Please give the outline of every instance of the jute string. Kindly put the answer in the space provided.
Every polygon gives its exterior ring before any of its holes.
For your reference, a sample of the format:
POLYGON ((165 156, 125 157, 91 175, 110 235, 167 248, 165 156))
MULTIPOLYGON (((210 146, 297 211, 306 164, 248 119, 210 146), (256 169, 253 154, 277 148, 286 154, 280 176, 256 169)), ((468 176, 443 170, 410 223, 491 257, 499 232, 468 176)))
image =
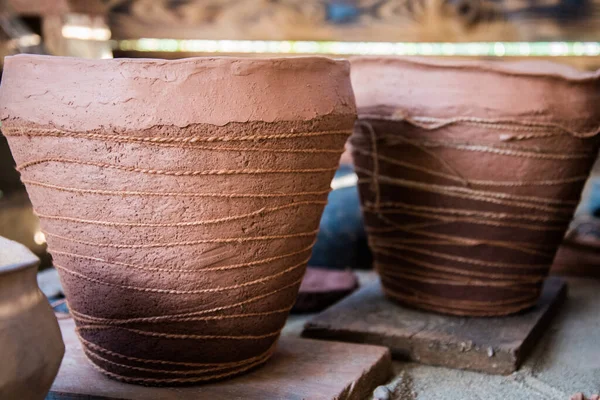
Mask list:
MULTIPOLYGON (((379 138, 386 146, 396 146, 408 143, 417 144, 422 149, 449 148, 464 151, 489 153, 497 155, 544 160, 556 160, 565 161, 581 159, 595 159, 596 154, 593 152, 582 152, 560 153, 541 150, 535 147, 526 148, 528 147, 504 144, 497 144, 493 145, 453 140, 429 139, 414 140, 406 138, 401 135, 383 135, 379 138)), ((434 154, 432 151, 428 150, 429 154, 434 154)))
MULTIPOLYGON (((91 218, 51 213, 38 213, 42 223, 54 221, 52 232, 44 229, 53 253, 60 262, 54 266, 71 279, 88 282, 91 288, 95 285, 156 296, 197 296, 222 294, 211 307, 201 304, 184 312, 165 312, 158 315, 133 316, 124 318, 93 315, 70 304, 70 313, 77 323, 76 331, 84 346, 84 352, 96 369, 113 378, 134 383, 160 384, 198 382, 223 378, 240 373, 265 362, 273 353, 275 344, 259 355, 235 362, 211 363, 190 363, 134 357, 101 346, 92 339, 98 337, 109 338, 114 329, 140 341, 145 337, 168 340, 199 341, 224 340, 237 342, 276 341, 281 329, 247 333, 227 332, 211 334, 174 332, 163 329, 166 323, 209 324, 224 320, 230 321, 271 318, 282 320, 294 304, 265 307, 261 304, 282 293, 290 299, 301 283, 300 274, 308 261, 318 229, 286 234, 228 237, 201 232, 208 236, 154 243, 139 243, 134 229, 177 228, 182 230, 176 237, 183 237, 184 229, 196 228, 215 229, 227 223, 255 220, 276 212, 299 213, 312 207, 324 207, 330 188, 324 184, 315 191, 238 193, 218 192, 148 191, 120 188, 76 187, 31 179, 33 168, 45 169, 57 164, 63 164, 154 176, 201 178, 207 176, 256 175, 332 174, 337 168, 337 159, 319 157, 321 165, 308 168, 288 168, 291 158, 311 154, 341 154, 341 148, 322 147, 318 139, 348 136, 349 130, 334 130, 311 132, 268 133, 216 136, 154 137, 136 136, 114 132, 77 132, 65 130, 29 127, 4 127, 3 132, 8 136, 28 138, 39 137, 55 138, 57 142, 64 138, 120 143, 143 147, 148 146, 172 147, 187 151, 233 152, 272 153, 290 154, 286 159, 276 160, 282 167, 263 168, 177 169, 131 166, 116 163, 63 157, 49 154, 42 158, 26 161, 18 166, 26 186, 44 190, 94 196, 114 196, 116 201, 125 201, 126 196, 170 198, 211 198, 232 201, 230 209, 248 207, 233 201, 260 199, 271 201, 251 211, 198 220, 179 220, 158 221, 91 218), (122 250, 126 249, 139 251, 196 245, 217 244, 216 262, 210 261, 204 255, 198 265, 178 267, 176 259, 167 265, 143 265, 118 259, 126 255, 119 253, 115 260, 88 255, 81 246, 122 250), (150 287, 130 280, 111 280, 120 269, 140 270, 148 273, 203 274, 257 268, 270 272, 258 274, 259 278, 247 279, 210 287, 150 287), (260 243, 260 247, 272 252, 280 246, 269 246, 276 241, 291 241, 294 245, 284 254, 265 253, 262 258, 239 262, 222 262, 239 254, 238 244, 260 243), (116 228, 125 239, 118 242, 75 237, 67 233, 74 224, 116 228), (113 273, 96 275, 92 269, 82 270, 72 260, 85 260, 100 263, 103 270, 112 269, 113 273), (156 377, 135 377, 142 373, 153 373, 156 377), (305 141, 298 145, 290 142, 301 138, 305 141), (93 333, 107 331, 106 335, 98 336, 93 333), (272 204, 277 200, 288 204, 272 204), (147 324, 154 324, 155 329, 150 329, 147 324), (160 365, 177 369, 164 369, 160 365), (255 304, 257 309, 247 308, 255 304)), ((104 237, 100 229, 97 238, 104 237)), ((69 196, 66 201, 77 201, 69 196)), ((251 321, 243 326, 252 327, 251 321)))
POLYGON ((228 136, 198 136, 170 137, 160 136, 156 137, 140 136, 131 136, 119 134, 102 134, 64 130, 52 128, 14 127, 3 127, 2 130, 5 136, 23 136, 30 137, 41 136, 72 137, 85 139, 109 141, 128 142, 133 142, 149 144, 158 143, 176 143, 183 144, 206 143, 231 142, 248 142, 270 140, 275 140, 335 136, 348 136, 348 130, 334 130, 315 132, 293 132, 281 134, 263 134, 228 136))
POLYGON ((144 336, 157 337, 171 339, 198 340, 223 339, 230 340, 255 340, 279 336, 280 331, 278 330, 260 335, 206 335, 184 334, 178 334, 157 332, 153 332, 130 328, 119 326, 109 326, 87 325, 79 325, 76 329, 80 332, 84 331, 103 330, 118 329, 144 336))
POLYGON ((487 129, 491 129, 506 130, 514 132, 528 132, 531 134, 523 135, 504 135, 499 138, 505 141, 544 138, 560 135, 566 135, 577 138, 590 138, 596 136, 600 131, 600 127, 591 130, 586 132, 579 132, 560 124, 548 122, 517 120, 501 118, 483 118, 467 116, 462 116, 447 118, 442 118, 426 116, 411 116, 404 110, 397 110, 389 116, 375 114, 361 113, 361 119, 389 120, 399 122, 405 122, 425 130, 436 130, 453 125, 458 125, 463 124, 477 126, 487 129))
POLYGON ((220 371, 246 365, 251 364, 259 360, 263 360, 268 352, 273 350, 272 348, 258 356, 250 358, 241 362, 230 363, 226 365, 214 366, 207 366, 203 368, 187 370, 169 370, 145 368, 143 367, 128 365, 116 362, 103 357, 98 354, 93 352, 86 348, 84 348, 88 356, 95 358, 107 363, 118 366, 121 368, 130 369, 140 371, 173 375, 191 375, 215 371, 220 371))
MULTIPOLYGON (((391 277, 396 277, 410 281, 414 281, 446 286, 477 286, 489 288, 490 287, 501 287, 511 291, 520 292, 527 292, 529 288, 525 287, 521 288, 519 285, 512 281, 504 281, 484 279, 469 278, 463 279, 452 279, 447 275, 436 274, 430 271, 426 272, 419 272, 417 269, 409 272, 400 271, 393 269, 389 269, 390 265, 384 264, 380 264, 380 266, 389 268, 382 268, 380 272, 382 276, 391 277)), ((538 283, 544 280, 542 279, 529 283, 538 283)))
POLYGON ((373 236, 371 241, 375 247, 381 242, 388 246, 401 246, 404 244, 422 244, 431 245, 433 244, 455 246, 459 247, 464 246, 472 247, 481 246, 496 247, 513 250, 542 257, 552 258, 554 255, 552 251, 543 251, 547 249, 551 250, 553 248, 539 245, 518 242, 494 240, 475 239, 461 236, 436 234, 431 232, 413 229, 407 229, 391 221, 384 217, 384 221, 392 225, 398 231, 442 240, 412 239, 399 239, 386 238, 382 240, 373 236))
POLYGON ((78 311, 72 307, 69 307, 74 319, 98 324, 109 325, 161 324, 168 322, 180 322, 201 321, 218 320, 232 318, 236 318, 244 316, 249 317, 270 315, 275 312, 271 311, 261 313, 225 314, 214 316, 212 315, 206 316, 206 314, 212 314, 224 311, 238 308, 242 308, 247 305, 254 303, 290 289, 295 288, 301 283, 302 279, 297 279, 292 282, 267 293, 254 296, 248 299, 231 304, 197 311, 145 317, 119 318, 107 318, 91 316, 78 311))
MULTIPOLYGON (((199 143, 207 143, 201 140, 204 138, 183 140, 167 141, 163 138, 159 139, 121 135, 92 134, 77 132, 62 131, 55 129, 47 129, 35 128, 31 131, 23 129, 8 128, 4 128, 5 135, 15 137, 46 137, 57 138, 68 137, 88 139, 104 142, 113 142, 139 145, 177 148, 193 150, 201 150, 213 152, 241 152, 290 153, 298 153, 317 154, 322 153, 335 154, 339 154, 339 149, 297 147, 297 148, 276 147, 272 148, 261 146, 257 147, 229 146, 220 145, 217 140, 209 140, 210 143, 217 143, 217 146, 207 146, 199 143)), ((327 136, 341 134, 346 131, 327 131, 322 135, 316 135, 313 133, 309 136, 305 133, 300 135, 309 137, 327 136)), ((265 134, 262 139, 246 140, 241 140, 238 142, 258 142, 265 139, 265 134)), ((282 139, 286 140, 294 138, 288 137, 266 137, 266 139, 282 139)), ((227 140, 224 142, 237 142, 234 140, 227 140)))
MULTIPOLYGON (((451 299, 428 294, 414 287, 408 286, 405 291, 410 295, 428 297, 427 302, 437 305, 450 307, 452 303, 460 305, 466 309, 477 309, 484 310, 491 305, 493 306, 518 305, 524 301, 530 300, 538 294, 533 293, 518 295, 509 299, 497 300, 490 300, 486 298, 485 300, 471 300, 451 299)), ((385 277, 381 278, 385 280, 389 278, 385 277)))
MULTIPOLYGON (((130 383, 166 384, 181 383, 194 383, 214 380, 236 375, 255 367, 267 361, 275 350, 275 344, 259 356, 250 358, 239 363, 228 363, 213 367, 199 370, 177 371, 160 369, 136 367, 112 361, 100 356, 92 351, 101 349, 102 348, 86 340, 79 335, 80 340, 88 347, 84 347, 84 354, 91 361, 91 365, 100 372, 115 379, 130 383), (125 369, 155 373, 163 375, 197 375, 189 378, 143 378, 127 376, 111 372, 100 366, 95 362, 91 358, 125 369), (209 373, 215 371, 224 370, 231 369, 227 372, 217 373, 209 373), (201 373, 203 376, 196 376, 201 373)), ((139 359, 135 362, 145 362, 139 359)), ((113 356, 117 355, 111 352, 113 356)))
POLYGON ((489 153, 498 155, 546 160, 558 160, 565 161, 581 159, 586 160, 594 159, 596 154, 592 152, 555 153, 553 152, 544 152, 534 149, 525 149, 517 150, 509 147, 482 145, 463 143, 457 143, 450 141, 436 140, 438 141, 424 141, 420 144, 424 147, 435 148, 450 148, 464 151, 489 153))
POLYGON ((400 202, 387 202, 380 202, 381 209, 378 211, 383 214, 388 213, 392 214, 396 212, 403 213, 408 210, 433 214, 438 213, 442 215, 449 214, 447 215, 472 217, 499 220, 523 220, 539 222, 561 222, 565 223, 570 222, 571 216, 551 215, 540 215, 518 214, 463 209, 432 207, 428 206, 416 205, 400 202))
MULTIPOLYGON (((366 168, 360 164, 355 168, 359 174, 359 185, 369 185, 372 199, 363 201, 363 210, 381 222, 375 225, 367 219, 370 246, 376 255, 376 266, 382 277, 386 291, 391 297, 429 309, 463 315, 494 315, 514 312, 534 304, 549 264, 554 256, 555 247, 536 242, 479 239, 453 234, 434 233, 432 229, 450 224, 463 223, 488 226, 493 230, 506 227, 531 231, 563 231, 578 201, 492 191, 488 188, 498 187, 559 186, 584 183, 586 176, 577 176, 554 179, 501 181, 468 178, 433 150, 437 148, 450 148, 469 152, 482 151, 508 157, 519 157, 569 162, 594 157, 594 153, 553 153, 536 147, 532 148, 451 141, 427 138, 410 139, 400 134, 377 134, 370 122, 362 120, 356 125, 365 136, 353 135, 353 151, 371 164, 366 168), (383 199, 382 190, 384 186, 429 193, 445 198, 454 198, 506 207, 502 212, 498 212, 416 205, 383 199), (501 290, 510 299, 505 303, 458 301, 434 295, 435 290, 415 291, 410 282, 436 286, 455 286, 488 288, 501 290), (478 246, 495 247, 526 254, 545 261, 539 264, 508 263, 455 255, 448 251, 452 248, 477 248, 478 246), (431 183, 389 176, 382 173, 381 162, 446 180, 453 184, 431 183), (419 164, 380 154, 379 147, 388 149, 395 145, 408 146, 424 154, 427 163, 419 164), (406 216, 430 222, 398 223, 388 217, 393 215, 406 216), (511 207, 535 211, 524 215, 510 211, 511 207), (400 260, 399 265, 382 261, 381 256, 400 260), (509 292, 528 293, 525 297, 508 296, 509 292), (473 268, 492 268, 492 272, 473 268), (534 221, 539 224, 529 224, 522 221, 534 221), (433 260, 444 260, 441 264, 433 260), (448 265, 449 261, 459 265, 448 265), (477 186, 487 189, 473 189, 477 186)), ((428 131, 433 131, 457 124, 475 125, 485 130, 495 129, 529 133, 514 135, 501 134, 500 141, 520 141, 532 139, 545 139, 559 135, 581 138, 594 136, 597 132, 580 134, 556 125, 504 120, 489 120, 467 117, 444 119, 421 117, 410 117, 403 113, 398 113, 391 117, 360 115, 363 119, 401 121, 428 131)))
POLYGON ((165 192, 133 191, 109 190, 76 188, 50 184, 32 180, 22 179, 22 182, 27 185, 36 186, 48 189, 70 193, 102 195, 107 196, 131 196, 154 197, 172 197, 213 198, 236 199, 257 199, 280 198, 306 196, 321 196, 329 194, 332 189, 318 191, 283 193, 209 193, 187 192, 165 192))
MULTIPOLYGON (((156 317, 148 317, 153 319, 144 323, 154 323, 161 324, 165 321, 174 322, 185 322, 214 321, 218 321, 230 319, 246 318, 250 318, 268 316, 280 314, 286 314, 290 311, 294 304, 292 305, 270 311, 258 312, 247 312, 239 314, 216 315, 206 316, 178 317, 180 316, 165 316, 169 318, 156 319, 156 317)), ((132 321, 120 319, 111 319, 94 317, 77 312, 72 312, 71 314, 72 318, 78 321, 104 327, 109 326, 119 326, 138 323, 138 320, 132 321)))
POLYGON ((328 168, 298 169, 249 169, 229 170, 225 169, 217 170, 196 170, 192 171, 186 170, 180 171, 160 170, 123 166, 105 163, 61 158, 49 158, 31 161, 17 166, 17 170, 21 172, 33 166, 46 163, 60 163, 91 166, 106 169, 113 169, 123 171, 155 175, 178 176, 197 176, 220 175, 239 175, 243 174, 247 175, 270 174, 289 174, 312 173, 332 172, 337 170, 337 166, 328 168))
MULTIPOLYGON (((469 179, 468 183, 472 185, 481 186, 499 186, 512 187, 535 186, 556 186, 565 184, 585 182, 589 176, 584 176, 582 175, 569 178, 552 180, 522 181, 507 181, 487 180, 469 179)), ((442 172, 429 168, 394 159, 395 158, 379 155, 379 160, 384 161, 391 164, 418 171, 457 182, 465 183, 465 180, 462 176, 458 177, 455 175, 442 172)), ((354 151, 367 156, 372 156, 372 153, 359 148, 355 148, 354 151)))
POLYGON ((85 348, 84 350, 87 356, 122 368, 145 372, 158 373, 169 375, 194 375, 208 372, 225 370, 234 367, 242 366, 252 364, 259 360, 263 360, 265 356, 265 353, 258 357, 254 357, 246 362, 231 366, 224 366, 208 367, 199 369, 185 370, 182 371, 178 370, 160 370, 128 365, 109 360, 85 348))
POLYGON ((231 291, 260 284, 272 280, 290 273, 304 267, 310 258, 310 255, 301 262, 288 267, 281 271, 258 279, 234 285, 221 287, 203 289, 189 290, 166 289, 142 287, 112 283, 97 279, 64 267, 55 263, 54 266, 70 275, 74 276, 80 279, 106 286, 114 288, 123 289, 134 291, 145 292, 168 294, 181 295, 212 293, 227 291, 231 291))
MULTIPOLYGON (((516 281, 534 279, 538 279, 539 275, 507 273, 499 273, 492 270, 485 269, 484 271, 478 271, 473 269, 469 270, 462 268, 445 265, 435 264, 430 262, 426 262, 417 258, 408 256, 398 252, 394 252, 384 248, 377 248, 374 252, 381 254, 403 261, 433 270, 434 271, 438 271, 452 275, 449 279, 455 279, 457 274, 469 277, 489 278, 512 279, 516 281)), ((408 270, 412 268, 403 263, 398 263, 392 268, 398 268, 408 270)), ((538 269, 544 268, 545 267, 540 265, 538 269)), ((534 270, 537 268, 532 268, 527 266, 534 270)))
MULTIPOLYGON (((411 288, 406 288, 404 292, 414 292, 415 294, 408 294, 393 290, 388 285, 383 287, 384 293, 390 297, 409 304, 418 304, 419 308, 431 311, 447 313, 462 316, 483 316, 497 315, 497 312, 491 313, 490 308, 500 309, 505 314, 515 313, 523 310, 525 304, 535 304, 535 303, 540 292, 516 299, 513 304, 495 304, 488 301, 476 302, 471 302, 467 303, 443 297, 437 297, 427 293, 416 291, 411 288)), ((387 279, 382 278, 383 282, 387 279)))
POLYGON ((94 368, 107 375, 124 381, 137 383, 172 383, 197 382, 217 379, 243 372, 266 361, 272 354, 275 348, 275 343, 265 352, 258 356, 237 362, 223 363, 195 363, 175 362, 164 360, 154 360, 128 356, 104 348, 83 338, 80 332, 85 331, 101 330, 116 327, 138 335, 180 340, 207 340, 214 339, 237 340, 255 340, 265 338, 276 337, 280 334, 280 330, 262 335, 181 335, 149 331, 124 327, 124 325, 153 323, 162 324, 169 321, 178 322, 204 321, 258 317, 287 313, 292 308, 293 304, 272 311, 225 315, 206 315, 230 309, 239 308, 271 296, 299 285, 302 279, 298 279, 293 282, 268 293, 262 294, 243 301, 228 305, 192 312, 178 314, 149 317, 119 319, 94 317, 77 311, 70 305, 69 306, 73 318, 80 323, 76 331, 84 346, 84 351, 87 357, 96 358, 100 357, 95 351, 109 355, 114 357, 148 365, 168 365, 184 367, 210 367, 202 370, 178 371, 138 367, 115 362, 104 358, 101 361, 127 369, 164 374, 191 375, 204 374, 190 378, 137 378, 113 373, 93 363, 94 368), (217 371, 225 369, 233 370, 223 374, 207 374, 208 372, 217 371))
POLYGON ((111 261, 97 257, 87 256, 75 253, 57 250, 53 250, 51 254, 59 255, 93 261, 115 266, 119 266, 151 272, 165 272, 188 273, 201 273, 230 270, 253 267, 269 263, 291 257, 311 251, 316 240, 313 240, 309 245, 299 250, 284 254, 244 263, 239 263, 215 267, 205 266, 194 268, 173 268, 149 267, 128 263, 116 261, 111 261))
MULTIPOLYGON (((421 212, 407 211, 405 210, 399 213, 426 219, 432 219, 440 222, 423 223, 421 226, 426 227, 430 227, 444 225, 448 223, 455 223, 464 222, 472 224, 495 226, 496 227, 518 228, 536 231, 560 231, 564 230, 564 226, 551 226, 528 224, 514 222, 494 221, 470 217, 447 216, 431 214, 421 212)), ((397 227, 393 226, 386 228, 377 228, 367 227, 367 232, 381 233, 394 231, 397 227)), ((418 227, 418 224, 414 224, 409 227, 418 227)), ((368 213, 370 209, 365 208, 364 211, 368 213)), ((386 214, 384 210, 379 213, 386 214)), ((391 213, 397 213, 394 209, 391 213)))
POLYGON ((313 237, 318 233, 318 229, 315 230, 291 234, 247 237, 219 238, 194 240, 175 242, 140 244, 103 243, 83 240, 56 234, 43 230, 45 236, 59 239, 70 242, 96 247, 101 247, 121 249, 137 249, 160 248, 188 246, 193 246, 201 244, 210 244, 214 243, 231 244, 240 244, 249 242, 266 241, 270 241, 296 238, 313 237))
POLYGON ((204 375, 190 378, 137 378, 123 375, 108 371, 92 362, 93 366, 104 374, 123 381, 137 383, 160 383, 164 384, 173 383, 198 382, 212 380, 238 374, 263 363, 271 356, 275 348, 275 343, 265 352, 257 356, 241 361, 225 363, 192 363, 145 359, 128 356, 104 348, 83 338, 80 332, 88 330, 100 330, 115 327, 127 330, 135 334, 173 339, 197 339, 254 340, 263 338, 276 337, 280 334, 280 330, 264 335, 241 335, 237 336, 217 335, 180 335, 147 331, 123 327, 123 325, 142 323, 157 323, 162 324, 167 321, 180 322, 203 321, 244 318, 286 313, 292 308, 293 304, 281 309, 266 312, 225 315, 200 316, 243 306, 296 286, 300 284, 301 278, 289 284, 268 293, 260 295, 238 303, 195 312, 181 314, 139 318, 119 319, 94 317, 80 313, 70 307, 73 317, 82 324, 76 330, 77 334, 84 345, 84 351, 87 356, 122 368, 165 375, 204 375), (166 365, 184 367, 209 367, 199 370, 190 370, 176 371, 157 368, 147 368, 119 363, 99 356, 97 352, 144 365, 166 365), (208 374, 208 372, 217 371, 231 369, 231 371, 221 374, 208 374))
POLYGON ((483 267, 489 267, 525 269, 529 268, 538 269, 544 269, 548 266, 546 263, 542 264, 528 264, 510 263, 494 261, 490 261, 469 257, 457 256, 441 252, 425 249, 415 246, 411 246, 393 243, 389 243, 381 240, 373 240, 370 244, 372 243, 372 247, 376 249, 381 248, 385 248, 397 250, 403 250, 424 255, 430 256, 435 258, 439 258, 460 263, 470 264, 483 267))
POLYGON ((78 334, 83 343, 87 345, 87 347, 101 353, 121 359, 143 364, 151 364, 164 365, 176 367, 206 367, 210 368, 219 367, 227 367, 242 365, 259 359, 263 356, 260 355, 244 360, 234 362, 218 363, 202 363, 180 362, 161 360, 156 360, 129 356, 109 350, 97 344, 89 342, 89 341, 82 337, 79 331, 77 331, 78 334))
MULTIPOLYGON (((571 201, 541 198, 534 196, 525 196, 494 192, 489 192, 482 190, 477 190, 461 187, 432 184, 418 182, 405 179, 395 178, 379 174, 377 177, 378 184, 387 184, 409 188, 452 197, 456 197, 468 200, 482 201, 500 205, 527 208, 537 208, 551 212, 559 212, 572 213, 572 207, 577 205, 578 201, 571 201), (562 206, 571 206, 569 207, 554 207, 555 205, 562 206)), ((357 167, 357 171, 373 178, 375 176, 368 170, 357 167)), ((373 180, 359 179, 358 183, 372 183, 373 180)))
POLYGON ((71 217, 52 215, 48 215, 37 213, 35 214, 41 219, 64 221, 85 224, 113 227, 190 227, 212 225, 241 220, 256 216, 260 216, 279 211, 306 205, 316 205, 322 207, 328 203, 325 201, 302 201, 274 207, 265 207, 249 213, 226 217, 219 218, 200 221, 190 221, 171 223, 143 223, 120 221, 114 221, 92 220, 71 217))

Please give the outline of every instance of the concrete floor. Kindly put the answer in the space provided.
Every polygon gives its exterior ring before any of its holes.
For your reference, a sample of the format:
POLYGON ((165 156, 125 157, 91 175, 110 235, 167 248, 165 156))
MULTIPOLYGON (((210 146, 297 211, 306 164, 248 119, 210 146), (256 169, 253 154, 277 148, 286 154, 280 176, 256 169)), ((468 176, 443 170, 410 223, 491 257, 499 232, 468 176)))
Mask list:
MULTIPOLYGON (((508 376, 495 376, 472 372, 422 365, 410 362, 394 362, 394 377, 386 386, 391 394, 389 399, 412 400, 551 400, 568 400, 573 393, 582 392, 589 395, 600 392, 600 281, 581 279, 569 279, 569 296, 549 329, 519 371, 508 376)), ((299 335, 304 323, 311 316, 291 316, 284 331, 285 335, 299 335)))

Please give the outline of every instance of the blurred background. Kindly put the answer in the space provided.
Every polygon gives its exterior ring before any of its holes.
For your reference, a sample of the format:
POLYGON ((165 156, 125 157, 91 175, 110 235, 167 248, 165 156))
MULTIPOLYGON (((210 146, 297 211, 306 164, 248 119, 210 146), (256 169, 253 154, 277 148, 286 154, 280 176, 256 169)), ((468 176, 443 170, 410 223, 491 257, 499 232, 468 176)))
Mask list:
MULTIPOLYGON (((0 55, 34 53, 94 58, 133 57, 177 58, 204 55, 289 55, 318 54, 342 57, 360 54, 382 54, 509 59, 550 59, 585 69, 600 69, 600 0, 2 0, 0 4, 0 55)), ((330 259, 326 255, 331 246, 345 249, 349 243, 359 253, 367 250, 360 233, 360 215, 352 167, 339 170, 333 185, 334 191, 322 222, 322 232, 311 263, 337 269, 369 266, 368 254, 351 254, 346 258, 330 259), (340 239, 339 229, 348 232, 347 239, 340 239)), ((42 258, 44 268, 49 265, 44 236, 33 213, 4 138, 0 134, 0 235, 24 243, 42 258)), ((598 162, 577 213, 586 222, 581 230, 576 223, 568 236, 576 242, 580 235, 593 245, 600 243, 600 228, 593 216, 600 208, 600 166, 598 162)))

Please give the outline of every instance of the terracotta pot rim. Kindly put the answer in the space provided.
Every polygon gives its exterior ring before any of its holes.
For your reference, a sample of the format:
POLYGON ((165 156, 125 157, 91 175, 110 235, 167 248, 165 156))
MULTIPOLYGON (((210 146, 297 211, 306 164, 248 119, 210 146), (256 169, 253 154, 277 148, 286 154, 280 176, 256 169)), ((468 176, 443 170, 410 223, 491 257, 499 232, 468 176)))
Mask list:
POLYGON ((69 130, 88 131, 110 127, 124 131, 137 131, 159 126, 174 126, 182 128, 199 123, 223 126, 233 122, 252 122, 309 121, 321 116, 356 116, 354 96, 350 83, 350 63, 346 60, 336 60, 324 57, 243 58, 231 57, 203 57, 175 60, 151 59, 119 59, 97 60, 39 55, 17 55, 5 58, 2 86, 0 93, 0 120, 24 120, 34 124, 69 130))
POLYGON ((349 58, 352 65, 371 63, 376 64, 410 64, 434 69, 457 70, 476 70, 510 76, 517 76, 558 79, 573 82, 586 82, 600 80, 600 69, 593 71, 584 71, 565 64, 546 60, 524 61, 463 60, 445 59, 437 57, 380 56, 379 56, 358 56, 349 58))
POLYGON ((17 54, 5 57, 6 60, 20 59, 23 60, 31 59, 37 62, 52 63, 58 63, 62 65, 79 64, 88 64, 89 66, 105 64, 113 64, 117 65, 130 64, 138 64, 168 66, 175 66, 183 64, 196 64, 200 66, 219 66, 235 64, 234 63, 247 65, 258 64, 262 67, 269 64, 275 68, 283 68, 296 65, 298 66, 325 65, 329 64, 336 65, 346 65, 350 66, 350 62, 346 59, 320 56, 295 56, 273 57, 247 57, 225 56, 214 56, 206 57, 202 56, 177 59, 145 58, 124 58, 102 59, 89 59, 74 57, 31 54, 17 54))
POLYGON ((3 249, 8 249, 8 251, 0 250, 0 276, 6 274, 31 268, 37 268, 40 262, 38 258, 25 246, 19 243, 0 236, 0 247, 3 249))

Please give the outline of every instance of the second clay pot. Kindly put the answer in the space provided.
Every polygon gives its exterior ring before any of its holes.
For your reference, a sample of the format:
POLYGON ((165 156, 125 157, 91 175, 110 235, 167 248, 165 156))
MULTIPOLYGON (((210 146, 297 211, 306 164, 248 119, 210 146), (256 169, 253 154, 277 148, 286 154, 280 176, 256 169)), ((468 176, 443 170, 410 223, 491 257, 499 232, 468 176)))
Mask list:
POLYGON ((359 119, 351 140, 369 241, 386 295, 404 304, 441 313, 471 316, 491 316, 511 314, 533 306, 538 299, 544 280, 579 199, 582 188, 597 154, 599 142, 600 111, 596 101, 600 88, 600 74, 577 71, 569 67, 550 63, 505 63, 396 58, 357 58, 352 61, 352 80, 357 100, 359 119))

